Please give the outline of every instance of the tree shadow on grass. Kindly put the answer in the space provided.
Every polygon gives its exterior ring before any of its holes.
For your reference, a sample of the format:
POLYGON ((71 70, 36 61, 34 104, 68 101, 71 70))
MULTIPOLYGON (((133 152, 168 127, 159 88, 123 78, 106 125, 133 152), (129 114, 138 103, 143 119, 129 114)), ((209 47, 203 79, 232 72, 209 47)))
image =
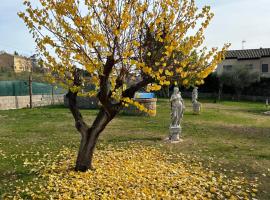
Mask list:
POLYGON ((268 116, 264 114, 264 112, 269 111, 270 111, 270 108, 267 109, 266 106, 265 108, 257 109, 250 109, 245 111, 248 113, 249 113, 261 116, 268 116))
POLYGON ((26 170, 12 171, 5 173, 1 173, 0 176, 2 179, 2 180, 7 179, 5 180, 10 180, 10 181, 14 179, 30 179, 36 176, 36 174, 35 173, 30 170, 32 169, 24 169, 26 170))
POLYGON ((196 114, 192 112, 186 112, 185 111, 184 116, 186 115, 187 116, 200 116, 200 114, 196 114))
POLYGON ((34 108, 37 109, 42 108, 51 109, 68 109, 68 107, 66 107, 62 104, 56 104, 54 105, 49 105, 37 107, 34 108))
POLYGON ((1 183, 0 184, 0 198, 1 200, 1 196, 5 193, 3 192, 12 192, 19 183, 14 182, 17 180, 21 180, 25 182, 26 184, 28 181, 32 181, 37 175, 33 172, 30 171, 30 169, 24 169, 26 170, 12 171, 11 171, 7 173, 1 173, 0 176, 1 183), (13 182, 12 187, 7 183, 12 182, 13 182), (2 184, 2 189, 1 187, 2 184), (6 184, 8 185, 5 185, 6 184))
POLYGON ((162 140, 164 138, 160 137, 142 137, 144 138, 136 137, 130 137, 126 136, 122 137, 121 136, 116 137, 114 136, 113 138, 103 139, 101 140, 104 141, 111 143, 127 142, 133 142, 148 141, 157 142, 162 140))

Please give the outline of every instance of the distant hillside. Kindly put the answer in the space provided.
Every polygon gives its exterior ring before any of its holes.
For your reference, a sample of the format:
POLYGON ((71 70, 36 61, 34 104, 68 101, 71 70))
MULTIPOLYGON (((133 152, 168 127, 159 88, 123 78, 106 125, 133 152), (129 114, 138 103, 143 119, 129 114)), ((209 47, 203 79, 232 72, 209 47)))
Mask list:
MULTIPOLYGON (((25 72, 17 73, 10 71, 5 71, 1 70, 0 73, 0 81, 17 80, 28 80, 29 78, 29 72, 25 72)), ((47 81, 45 77, 46 75, 43 73, 41 73, 33 72, 32 77, 33 77, 33 81, 40 82, 44 82, 46 83, 47 81)))

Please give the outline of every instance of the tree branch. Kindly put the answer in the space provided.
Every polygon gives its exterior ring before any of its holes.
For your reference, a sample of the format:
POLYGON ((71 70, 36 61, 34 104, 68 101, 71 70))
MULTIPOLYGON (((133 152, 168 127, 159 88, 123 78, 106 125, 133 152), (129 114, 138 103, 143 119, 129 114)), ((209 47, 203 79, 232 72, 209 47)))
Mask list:
MULTIPOLYGON (((68 102, 69 108, 74 118, 75 122, 75 126, 76 128, 82 135, 86 133, 89 129, 88 125, 84 122, 82 115, 79 110, 77 104, 77 92, 72 92, 70 89, 66 96, 68 98, 68 102)), ((81 82, 80 78, 80 74, 79 69, 75 69, 74 74, 74 85, 79 86, 80 86, 81 82)))

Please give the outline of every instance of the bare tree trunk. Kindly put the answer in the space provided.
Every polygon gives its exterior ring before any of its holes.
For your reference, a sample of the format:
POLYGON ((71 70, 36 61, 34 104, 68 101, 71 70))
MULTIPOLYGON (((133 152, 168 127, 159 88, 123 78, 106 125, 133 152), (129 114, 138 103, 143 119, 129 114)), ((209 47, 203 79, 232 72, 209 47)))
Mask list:
POLYGON ((167 86, 167 98, 170 98, 170 86, 167 86))
POLYGON ((94 122, 91 128, 86 131, 87 132, 82 133, 82 136, 79 150, 77 158, 75 170, 78 171, 84 172, 88 170, 89 169, 93 169, 92 163, 94 150, 96 146, 97 141, 100 134, 111 120, 112 120, 115 115, 109 115, 102 107, 94 122))
POLYGON ((223 88, 223 85, 221 83, 219 86, 218 97, 218 101, 222 100, 221 99, 222 92, 223 88))
POLYGON ((161 97, 164 98, 169 98, 169 86, 164 87, 166 86, 162 87, 162 89, 160 91, 161 97))
POLYGON ((237 101, 240 101, 241 93, 242 95, 242 90, 240 89, 236 89, 237 101))

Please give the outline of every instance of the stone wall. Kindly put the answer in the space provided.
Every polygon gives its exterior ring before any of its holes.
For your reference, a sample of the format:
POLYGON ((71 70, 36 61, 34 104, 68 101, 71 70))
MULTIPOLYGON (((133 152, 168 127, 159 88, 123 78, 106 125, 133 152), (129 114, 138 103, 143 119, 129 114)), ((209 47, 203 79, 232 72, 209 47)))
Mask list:
MULTIPOLYGON (((29 96, 0 96, 0 110, 4 110, 15 109, 25 108, 29 107, 29 96)), ((54 95, 53 97, 50 95, 33 95, 32 97, 33 107, 37 107, 50 105, 59 104, 63 104, 64 102, 64 95, 54 95)))

